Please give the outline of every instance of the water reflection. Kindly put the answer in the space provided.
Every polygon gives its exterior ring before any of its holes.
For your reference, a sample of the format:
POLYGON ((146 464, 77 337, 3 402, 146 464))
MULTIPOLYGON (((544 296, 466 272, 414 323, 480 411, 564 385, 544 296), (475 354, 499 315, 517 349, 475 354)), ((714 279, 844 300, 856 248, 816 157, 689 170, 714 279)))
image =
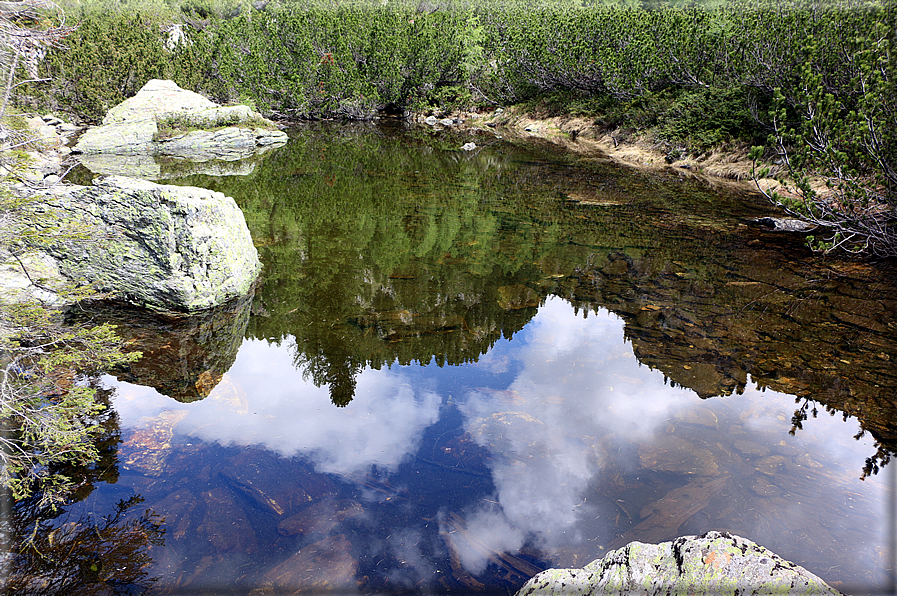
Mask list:
POLYGON ((414 386, 406 374, 390 370, 368 370, 359 375, 359 398, 339 411, 329 403, 328 391, 303 378, 293 366, 289 351, 260 341, 249 341, 244 344, 234 365, 222 381, 205 400, 189 409, 179 410, 147 388, 130 385, 120 390, 117 406, 122 415, 131 415, 134 422, 153 417, 164 411, 185 412, 184 418, 177 422, 178 432, 195 439, 230 445, 259 445, 289 458, 299 454, 311 457, 319 471, 348 475, 366 471, 373 466, 392 471, 406 458, 416 452, 423 429, 437 421, 441 398, 425 385, 414 386))
POLYGON ((18 539, 14 552, 4 566, 4 587, 9 593, 39 596, 81 594, 125 594, 146 593, 158 579, 150 574, 150 548, 164 543, 163 520, 150 511, 133 514, 143 500, 137 496, 117 504, 112 512, 101 517, 68 515, 62 508, 56 511, 35 507, 34 498, 17 504, 9 514, 5 530, 18 539))
POLYGON ((126 332, 156 354, 118 377, 160 389, 114 381, 122 430, 118 483, 101 485, 81 507, 110 512, 118 502, 138 494, 165 519, 166 542, 151 548, 158 592, 277 591, 331 587, 346 591, 512 591, 542 567, 583 564, 631 540, 654 541, 715 529, 740 533, 845 589, 882 585, 888 564, 882 477, 859 478, 865 457, 890 451, 894 437, 897 282, 875 266, 813 259, 797 244, 749 224, 765 208, 691 184, 624 174, 602 164, 574 167, 537 150, 498 145, 472 155, 456 150, 460 142, 386 130, 321 127, 303 131, 246 179, 200 178, 184 180, 235 195, 244 210, 266 269, 252 304, 174 333, 177 324, 151 325, 164 333, 126 332), (847 416, 810 418, 792 435, 795 410, 806 404, 847 416), (161 393, 193 398, 175 402, 161 393), (247 337, 236 353, 235 335, 247 337))
MULTIPOLYGON (((544 565, 580 565, 631 540, 655 542, 715 528, 747 536, 833 582, 867 586, 883 582, 886 562, 882 485, 877 477, 860 483, 858 466, 872 445, 853 439, 857 424, 825 416, 791 437, 793 398, 747 384, 742 395, 703 401, 690 390, 670 386, 663 374, 641 365, 621 339, 625 322, 606 310, 584 317, 563 300, 550 299, 513 342, 500 341, 485 360, 450 371, 431 365, 359 372, 357 398, 341 410, 330 405, 327 391, 302 378, 286 348, 255 341, 246 343, 225 380, 203 401, 180 406, 144 387, 121 385, 116 405, 127 426, 140 429, 150 420, 176 420, 167 443, 179 447, 160 463, 159 478, 182 474, 176 450, 187 450, 207 468, 202 477, 224 482, 210 493, 206 482, 181 481, 184 493, 176 500, 158 487, 144 485, 143 494, 166 495, 152 507, 166 512, 169 528, 186 527, 168 545, 179 553, 202 536, 212 536, 211 520, 223 515, 231 523, 248 514, 245 543, 225 543, 212 569, 216 574, 260 550, 264 534, 276 532, 281 558, 265 559, 257 574, 241 578, 249 586, 265 577, 284 586, 315 581, 294 571, 331 551, 339 553, 325 568, 347 581, 364 571, 373 587, 438 587, 441 576, 468 590, 506 578, 510 587, 544 565), (323 473, 333 478, 325 489, 303 490, 308 502, 286 496, 297 492, 268 475, 286 473, 303 486, 323 473), (197 497, 198 490, 209 507, 225 507, 204 521, 172 504, 197 497), (193 444, 242 447, 236 451, 200 455, 193 444), (454 483, 421 483, 417 477, 434 473, 454 483), (315 546, 296 560, 288 544, 315 546), (283 464, 259 454, 258 447, 278 453, 283 464), (297 457, 313 466, 306 472, 291 462, 297 457), (250 514, 236 511, 252 502, 250 514)), ((126 440, 121 457, 129 462, 131 443, 126 440)), ((125 463, 126 474, 141 471, 125 463)))

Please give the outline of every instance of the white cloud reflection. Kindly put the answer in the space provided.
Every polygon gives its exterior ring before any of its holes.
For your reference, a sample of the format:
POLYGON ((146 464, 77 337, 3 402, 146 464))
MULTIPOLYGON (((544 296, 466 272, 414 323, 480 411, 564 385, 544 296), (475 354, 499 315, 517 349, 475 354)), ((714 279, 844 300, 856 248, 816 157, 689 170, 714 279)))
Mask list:
POLYGON ((394 469, 415 450, 423 430, 437 420, 441 399, 427 388, 414 388, 402 374, 388 370, 365 370, 357 376, 356 398, 345 408, 336 408, 330 401, 328 387, 318 388, 295 368, 288 350, 260 341, 246 340, 232 369, 206 399, 189 404, 178 404, 148 388, 120 383, 115 405, 126 426, 136 423, 139 418, 156 414, 163 409, 185 409, 190 413, 177 427, 177 434, 226 445, 260 445, 286 456, 303 455, 311 458, 320 472, 351 474, 377 466, 387 470, 394 469))
MULTIPOLYGON (((663 374, 640 365, 623 341, 623 321, 607 311, 578 318, 569 303, 550 298, 526 329, 523 344, 514 357, 522 363, 522 370, 505 391, 483 389, 470 391, 461 407, 466 417, 465 427, 479 444, 491 450, 496 505, 487 503, 467 513, 467 535, 488 548, 461 552, 463 565, 474 573, 485 567, 489 550, 514 552, 530 542, 551 554, 582 545, 582 530, 600 515, 602 505, 584 501, 604 481, 608 445, 651 445, 671 437, 669 433, 689 411, 713 412, 711 420, 720 415, 720 429, 706 428, 697 435, 723 443, 712 455, 721 475, 753 473, 752 479, 768 477, 748 469, 759 461, 735 455, 725 444, 727 429, 741 426, 749 439, 766 446, 787 443, 795 453, 809 453, 825 466, 830 483, 812 489, 819 492, 795 498, 787 494, 768 500, 750 492, 747 478, 741 496, 765 511, 755 526, 740 526, 744 536, 762 543, 789 559, 807 557, 807 551, 789 533, 800 528, 817 527, 826 516, 826 502, 845 490, 874 508, 884 494, 880 479, 868 480, 862 488, 856 480, 864 457, 874 452, 870 443, 858 443, 851 438, 856 421, 847 423, 825 416, 808 422, 796 438, 787 435, 795 402, 791 396, 748 388, 743 396, 702 400, 692 391, 666 385, 663 374), (787 524, 790 532, 769 532, 777 524, 787 524)), ((848 557, 853 569, 874 567, 881 558, 874 552, 885 538, 844 518, 841 533, 831 533, 847 542, 861 538, 848 557)), ((624 472, 636 472, 640 463, 636 456, 624 472)), ((841 511, 852 511, 853 505, 846 502, 841 511)), ((601 555, 594 549, 591 558, 601 555)))
MULTIPOLYGON (((468 531, 482 543, 514 552, 531 538, 548 550, 580 540, 576 527, 584 490, 600 472, 601 454, 595 447, 598 438, 613 434, 626 435, 629 440, 648 439, 674 410, 697 399, 693 393, 665 386, 662 376, 639 365, 629 346, 622 343, 623 320, 605 311, 585 318, 574 316, 570 304, 556 298, 549 299, 526 329, 525 343, 516 355, 524 367, 501 400, 488 391, 470 391, 461 407, 466 417, 466 430, 481 444, 494 452, 493 477, 501 510, 486 506, 468 519, 468 531)), ((486 563, 470 554, 464 562, 473 569, 481 569, 486 563)))

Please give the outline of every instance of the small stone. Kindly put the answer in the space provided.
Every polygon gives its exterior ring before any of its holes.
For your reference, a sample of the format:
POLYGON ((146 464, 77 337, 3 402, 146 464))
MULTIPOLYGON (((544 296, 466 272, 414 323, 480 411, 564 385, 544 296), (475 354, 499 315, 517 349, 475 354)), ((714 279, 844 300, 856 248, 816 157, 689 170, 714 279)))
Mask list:
POLYGON ((472 142, 468 142, 461 147, 462 150, 469 151, 475 150, 477 148, 476 144, 472 142))
POLYGON ((769 455, 769 449, 762 445, 749 440, 737 439, 732 444, 733 448, 744 455, 753 456, 758 456, 763 457, 769 455))
POLYGON ((438 122, 438 119, 434 116, 430 115, 423 121, 427 124, 431 126, 435 126, 438 122))
POLYGON ((455 124, 454 120, 450 118, 445 118, 441 120, 438 122, 444 126, 451 126, 455 124))
POLYGON ((818 227, 816 224, 793 218, 761 217, 754 220, 758 224, 772 229, 776 231, 787 232, 806 232, 814 230, 818 227))
MULTIPOLYGON (((684 423, 708 427, 709 428, 718 429, 719 425, 717 416, 708 408, 701 406, 694 406, 678 412, 674 414, 674 418, 679 421, 684 423)), ((691 369, 690 365, 684 368, 691 369)))
POLYGON ((773 484, 766 478, 761 476, 754 479, 750 487, 753 492, 760 496, 766 497, 779 495, 782 492, 780 488, 773 484))
POLYGON ((776 476, 781 471, 781 467, 785 464, 788 459, 783 456, 777 455, 773 455, 761 459, 757 464, 757 470, 761 473, 770 476, 776 476))

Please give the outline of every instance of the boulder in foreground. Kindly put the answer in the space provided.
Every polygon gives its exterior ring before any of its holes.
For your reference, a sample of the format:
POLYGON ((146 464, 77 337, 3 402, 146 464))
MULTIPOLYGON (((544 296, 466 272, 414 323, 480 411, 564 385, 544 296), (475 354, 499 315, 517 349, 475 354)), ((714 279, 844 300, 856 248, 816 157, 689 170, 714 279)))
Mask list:
POLYGON ((159 310, 182 312, 194 312, 220 305, 249 292, 259 273, 261 266, 242 213, 232 198, 207 189, 160 185, 141 180, 116 176, 96 179, 91 187, 74 186, 61 188, 46 198, 48 206, 62 217, 75 218, 95 234, 94 242, 86 244, 79 242, 56 247, 51 251, 63 276, 78 282, 92 283, 100 292, 108 292, 113 298, 159 310))
POLYGON ((720 595, 814 594, 833 595, 841 594, 803 568, 746 539, 726 533, 712 531, 700 536, 687 536, 655 545, 633 542, 580 569, 549 569, 534 576, 517 592, 517 596, 639 595, 646 596, 682 594, 715 596, 720 595))

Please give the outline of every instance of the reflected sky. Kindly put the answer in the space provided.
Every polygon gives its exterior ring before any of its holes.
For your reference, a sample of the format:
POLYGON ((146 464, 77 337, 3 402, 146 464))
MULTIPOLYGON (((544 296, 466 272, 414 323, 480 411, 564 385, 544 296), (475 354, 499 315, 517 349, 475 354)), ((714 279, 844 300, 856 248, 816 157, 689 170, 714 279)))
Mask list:
MULTIPOLYGON (((824 413, 790 437, 794 397, 748 387, 743 395, 701 400, 693 391, 668 384, 662 373, 640 364, 623 338, 623 321, 606 310, 584 316, 562 299, 550 298, 512 342, 502 340, 476 363, 458 367, 402 366, 360 372, 355 399, 345 409, 332 406, 327 387, 318 388, 295 369, 287 346, 246 340, 231 370, 206 400, 180 404, 147 388, 108 380, 119 388, 115 404, 124 428, 145 426, 162 414, 176 421, 174 444, 203 441, 228 446, 260 446, 286 457, 300 456, 313 462, 317 471, 355 477, 376 469, 380 476, 395 474, 394 485, 402 485, 401 468, 435 446, 423 443, 428 429, 453 412, 460 417, 462 434, 484 450, 495 494, 441 507, 438 520, 442 532, 457 532, 456 512, 463 516, 465 540, 454 543, 462 565, 471 575, 485 571, 493 553, 535 548, 554 564, 582 566, 622 540, 663 536, 645 523, 645 508, 652 499, 676 515, 674 490, 684 486, 703 491, 708 479, 725 478, 725 487, 709 493, 701 515, 689 516, 678 531, 731 530, 801 563, 830 581, 884 577, 883 476, 858 481, 864 459, 875 450, 870 440, 854 440, 859 425, 824 413)), ((381 547, 411 564, 390 572, 396 581, 419 581, 435 573, 436 565, 420 552, 421 521, 408 519, 395 527, 381 547)))

